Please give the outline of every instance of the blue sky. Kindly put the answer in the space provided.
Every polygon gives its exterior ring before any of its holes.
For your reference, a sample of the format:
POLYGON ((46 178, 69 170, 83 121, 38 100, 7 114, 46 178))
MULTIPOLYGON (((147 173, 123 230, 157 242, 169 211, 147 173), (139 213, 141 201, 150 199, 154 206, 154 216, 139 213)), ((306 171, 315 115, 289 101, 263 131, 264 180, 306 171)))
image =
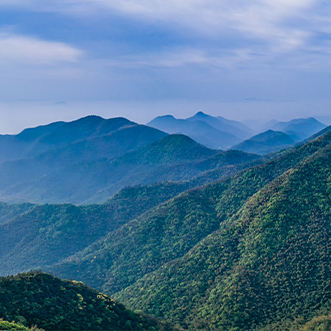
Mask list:
POLYGON ((284 120, 296 117, 323 116, 331 115, 331 5, 329 1, 302 0, 236 0, 55 0, 0 0, 0 133, 18 132, 22 128, 58 120, 69 120, 92 113, 107 117, 124 116, 143 124, 158 115, 170 113, 178 117, 187 117, 200 110, 213 115, 242 120, 254 118, 264 121, 273 118, 284 120))

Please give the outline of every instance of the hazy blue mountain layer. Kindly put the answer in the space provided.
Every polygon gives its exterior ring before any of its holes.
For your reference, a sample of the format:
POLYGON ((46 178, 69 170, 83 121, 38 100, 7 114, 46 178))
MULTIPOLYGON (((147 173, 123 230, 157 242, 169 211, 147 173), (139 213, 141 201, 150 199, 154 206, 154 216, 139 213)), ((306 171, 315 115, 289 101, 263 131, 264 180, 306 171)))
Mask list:
POLYGON ((266 154, 277 151, 282 149, 287 148, 294 144, 295 142, 290 136, 282 132, 278 131, 269 130, 252 137, 249 139, 244 141, 239 144, 233 146, 232 149, 239 150, 250 153, 261 154, 261 155, 266 154))
POLYGON ((151 121, 147 125, 171 134, 180 133, 187 135, 196 141, 210 148, 217 149, 227 149, 243 140, 239 137, 244 135, 246 139, 250 135, 246 133, 236 124, 231 126, 229 123, 223 123, 217 118, 199 112, 193 117, 186 119, 175 119, 172 115, 160 116, 151 121))
MULTIPOLYGON (((107 135, 73 143, 61 148, 43 153, 31 158, 4 162, 0 164, 0 199, 7 201, 30 201, 38 203, 59 203, 66 202, 73 203, 102 202, 122 188, 130 185, 143 184, 150 184, 170 180, 187 180, 199 175, 203 172, 219 168, 220 164, 225 165, 222 161, 224 153, 207 148, 182 135, 174 135, 168 136, 162 132, 146 126, 135 125, 123 128, 107 135), (216 161, 218 153, 220 161, 216 161)), ((229 153, 229 161, 226 165, 235 165, 254 160, 258 156, 241 154, 236 155, 229 153)))
POLYGON ((275 131, 281 131, 285 133, 291 137, 296 142, 302 141, 306 139, 312 135, 324 129, 326 125, 322 123, 311 117, 306 119, 295 119, 288 122, 279 122, 269 128, 275 131))
POLYGON ((226 119, 220 116, 216 117, 211 116, 204 113, 200 111, 200 112, 196 113, 193 117, 188 118, 185 120, 194 121, 202 121, 222 132, 226 132, 235 136, 241 139, 245 139, 253 135, 253 131, 249 128, 243 124, 237 121, 231 120, 226 119))

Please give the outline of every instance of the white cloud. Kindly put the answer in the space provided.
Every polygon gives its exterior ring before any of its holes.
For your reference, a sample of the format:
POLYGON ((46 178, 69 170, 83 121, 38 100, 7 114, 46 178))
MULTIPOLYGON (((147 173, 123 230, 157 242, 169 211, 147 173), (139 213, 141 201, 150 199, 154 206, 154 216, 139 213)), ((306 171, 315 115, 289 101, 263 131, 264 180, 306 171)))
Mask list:
POLYGON ((82 53, 81 51, 64 43, 48 41, 12 34, 4 33, 0 33, 0 64, 13 63, 26 63, 47 65, 59 62, 72 62, 77 60, 82 53))
POLYGON ((71 14, 84 13, 90 15, 99 10, 130 16, 135 19, 152 22, 154 24, 164 24, 176 28, 185 26, 195 32, 217 38, 227 35, 231 30, 234 34, 262 42, 268 47, 270 52, 278 53, 291 51, 299 48, 306 43, 311 34, 309 30, 310 24, 292 24, 293 21, 311 17, 314 8, 321 4, 321 0, 238 0, 234 1, 230 0, 59 0, 55 2, 36 0, 1 0, 0 6, 21 6, 36 11, 53 11, 71 14))
MULTIPOLYGON (((100 10, 104 13, 109 13, 127 16, 146 23, 171 27, 175 33, 192 34, 198 33, 203 37, 213 40, 213 52, 203 46, 192 49, 188 48, 182 49, 158 50, 149 54, 138 55, 121 59, 115 58, 110 60, 113 64, 138 66, 151 65, 166 67, 174 67, 189 64, 196 64, 200 65, 209 64, 229 68, 248 61, 263 62, 271 61, 284 55, 296 56, 301 52, 315 52, 317 46, 323 53, 323 45, 314 39, 314 33, 319 32, 329 32, 331 28, 330 17, 325 9, 330 10, 331 6, 322 0, 238 0, 234 1, 230 0, 59 0, 55 2, 40 0, 0 0, 0 6, 20 6, 33 11, 61 12, 67 14, 97 15, 100 10), (217 46, 218 41, 231 35, 235 42, 226 46, 217 46)), ((11 53, 15 53, 19 57, 24 55, 31 61, 38 59, 37 52, 45 62, 60 59, 67 61, 76 59, 79 55, 78 51, 64 44, 53 44, 45 48, 42 41, 31 39, 26 41, 30 46, 24 47, 31 51, 15 52, 15 47, 11 47, 11 53), (32 50, 41 49, 41 53, 32 50)), ((0 59, 4 57, 3 51, 4 37, 0 35, 0 59)), ((303 63, 304 54, 300 54, 303 63)), ((21 42, 21 48, 26 43, 21 42)), ((7 59, 12 56, 7 54, 7 59)))

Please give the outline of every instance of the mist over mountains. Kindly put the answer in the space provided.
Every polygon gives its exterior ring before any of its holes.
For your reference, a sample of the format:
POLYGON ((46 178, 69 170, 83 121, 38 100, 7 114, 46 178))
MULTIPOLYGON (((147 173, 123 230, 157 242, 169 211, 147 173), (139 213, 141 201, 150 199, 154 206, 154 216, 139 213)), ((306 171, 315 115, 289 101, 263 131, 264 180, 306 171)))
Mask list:
POLYGON ((92 330, 106 327, 116 330, 256 330, 327 330, 331 305, 330 250, 331 230, 330 214, 331 202, 331 128, 311 118, 272 124, 272 129, 257 133, 238 122, 199 113, 190 118, 180 121, 168 116, 155 118, 152 122, 164 125, 163 129, 138 124, 123 118, 108 119, 90 116, 71 122, 59 122, 25 130, 17 135, 0 136, 0 192, 1 196, 0 213, 0 296, 12 298, 0 300, 0 318, 6 320, 1 325, 14 328, 17 324, 9 325, 13 320, 29 328, 34 324, 46 329, 67 328, 92 330), (226 144, 233 139, 239 143, 223 149, 209 147, 187 135, 198 133, 213 141, 212 136, 221 133, 217 138, 226 144), (186 136, 182 131, 166 132, 167 125, 174 130, 188 130, 186 136), (28 272, 37 269, 51 274, 40 272, 28 272), (92 290, 78 281, 96 289, 92 290), (75 281, 63 281, 56 277, 75 281))

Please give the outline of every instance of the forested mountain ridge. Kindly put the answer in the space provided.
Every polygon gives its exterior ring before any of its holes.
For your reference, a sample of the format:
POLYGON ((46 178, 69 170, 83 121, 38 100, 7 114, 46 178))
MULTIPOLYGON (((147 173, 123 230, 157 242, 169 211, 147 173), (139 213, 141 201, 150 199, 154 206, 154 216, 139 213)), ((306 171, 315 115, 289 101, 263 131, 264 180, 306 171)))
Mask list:
MULTIPOLYGON (((112 330, 116 331, 125 330, 138 330, 171 331, 175 329, 170 324, 139 313, 135 313, 127 309, 121 304, 99 292, 94 290, 79 282, 71 281, 64 281, 50 275, 39 272, 32 272, 4 278, 0 278, 0 316, 6 320, 19 322, 28 327, 37 326, 45 330, 112 330)), ((15 324, 10 328, 9 323, 0 321, 0 327, 3 326, 10 330, 20 330, 25 331, 28 330, 15 324)))
POLYGON ((25 210, 26 205, 13 205, 1 204, 6 212, 3 216, 4 224, 0 225, 0 262, 1 266, 0 275, 4 276, 55 263, 81 250, 131 220, 153 207, 173 197, 194 185, 189 182, 181 183, 166 183, 149 186, 143 186, 129 187, 120 191, 105 203, 100 205, 76 206, 68 204, 54 205, 28 205, 29 209, 25 210), (12 217, 13 213, 22 212, 12 217))
POLYGON ((231 178, 186 192, 142 215, 88 248, 82 252, 59 265, 53 267, 53 271, 63 277, 72 277, 79 272, 80 279, 111 294, 118 290, 127 286, 138 278, 158 268, 164 264, 185 254, 201 240, 219 228, 219 224, 226 221, 239 210, 248 199, 267 184, 303 160, 330 143, 331 133, 307 145, 302 146, 276 160, 270 161, 262 165, 245 170, 231 178), (154 234, 150 238, 150 233, 154 234))
MULTIPOLYGON (((147 308, 147 312, 169 319, 193 330, 199 329, 214 330, 260 330, 273 324, 279 326, 274 330, 282 330, 282 325, 297 319, 303 324, 315 316, 327 313, 331 308, 330 267, 328 262, 331 257, 330 243, 331 235, 331 222, 330 217, 331 193, 331 145, 327 144, 313 153, 265 186, 248 200, 241 208, 228 216, 221 225, 220 229, 207 237, 181 258, 173 261, 141 279, 114 296, 134 308, 137 303, 147 308)), ((316 148, 316 143, 330 142, 330 133, 313 142, 316 148)))
MULTIPOLYGON (((184 328, 194 330, 290 330, 289 324, 295 330, 315 325, 319 327, 318 316, 327 315, 331 307, 329 270, 331 229, 329 217, 331 201, 331 133, 326 129, 323 135, 311 141, 263 158, 237 151, 217 152, 204 147, 181 135, 167 136, 143 148, 120 156, 112 161, 119 168, 126 158, 143 167, 159 164, 160 178, 176 167, 192 169, 187 181, 156 184, 152 186, 138 186, 124 189, 102 205, 76 206, 67 204, 13 207, 2 205, 9 218, 4 217, 0 226, 0 263, 5 274, 41 267, 62 277, 80 280, 115 297, 133 309, 141 309, 153 315, 168 319, 184 328), (217 180, 202 187, 196 186, 213 179, 217 180), (197 160, 191 161, 192 154, 197 160), (224 178, 225 173, 232 175, 224 178)), ((327 317, 321 317, 319 321, 328 321, 327 317)))
MULTIPOLYGON (((7 158, 5 151, 1 155, 2 161, 0 165, 0 181, 1 187, 0 198, 7 201, 52 202, 71 202, 70 184, 77 184, 73 178, 66 188, 66 184, 71 174, 79 169, 87 171, 88 164, 110 159, 134 150, 142 148, 168 135, 158 130, 137 124, 122 118, 117 118, 106 120, 96 116, 89 116, 76 121, 67 123, 55 123, 45 126, 24 130, 20 135, 0 137, 0 148, 21 153, 13 159, 7 158), (57 174, 63 178, 56 178, 52 181, 45 179, 52 174, 57 174), (67 189, 67 193, 63 192, 59 197, 60 188, 67 189), (15 142, 12 144, 6 142, 9 138, 15 142), (57 184, 62 181, 62 186, 57 184), (41 184, 46 181, 45 185, 41 184), (2 138, 6 138, 4 142, 2 138)), ((92 185, 96 181, 90 178, 92 185)))

